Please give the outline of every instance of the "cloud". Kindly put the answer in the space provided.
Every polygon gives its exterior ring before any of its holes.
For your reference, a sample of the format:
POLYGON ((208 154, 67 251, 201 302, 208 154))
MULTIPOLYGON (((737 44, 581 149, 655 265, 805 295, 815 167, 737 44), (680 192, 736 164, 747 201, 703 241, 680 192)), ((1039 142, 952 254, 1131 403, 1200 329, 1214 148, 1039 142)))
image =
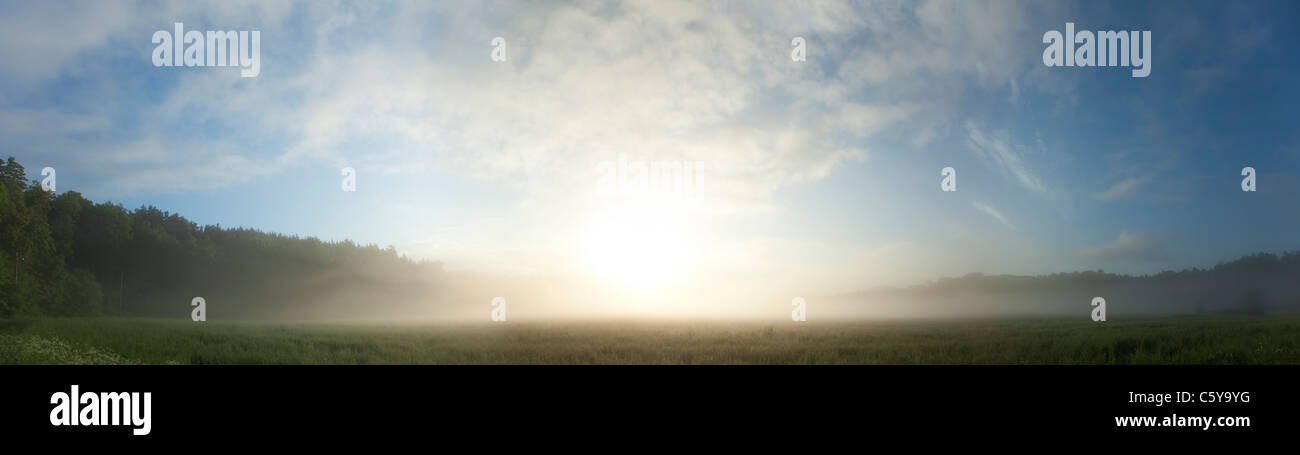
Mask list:
POLYGON ((1124 231, 1115 240, 1108 244, 1099 247, 1089 248, 1080 252, 1080 257, 1089 260, 1116 263, 1141 263, 1162 262, 1170 259, 1162 247, 1144 235, 1140 234, 1131 235, 1124 231))
MULTIPOLYGON (((349 45, 342 49, 323 48, 310 61, 311 68, 293 83, 271 88, 265 99, 285 98, 279 92, 301 92, 310 95, 302 106, 270 108, 290 120, 285 127, 301 140, 289 146, 286 159, 363 159, 376 166, 421 169, 452 163, 480 179, 511 184, 533 199, 589 189, 595 178, 591 165, 625 155, 631 160, 685 160, 706 162, 715 185, 707 194, 732 206, 761 203, 776 189, 825 178, 846 162, 866 160, 870 154, 864 142, 913 117, 919 107, 905 102, 854 100, 841 96, 802 98, 788 104, 786 91, 810 87, 833 89, 843 83, 837 76, 823 74, 817 65, 789 61, 789 40, 795 34, 818 36, 816 53, 834 52, 828 44, 847 40, 863 20, 850 4, 819 3, 806 18, 793 25, 762 9, 719 10, 719 6, 669 2, 624 2, 606 10, 561 5, 547 6, 497 26, 484 25, 479 17, 448 23, 438 36, 485 38, 474 41, 440 39, 427 43, 428 50, 349 45), (487 39, 496 34, 505 35, 510 61, 500 64, 489 61, 487 39), (357 154, 353 147, 359 138, 378 136, 400 148, 357 154)), ((397 25, 398 39, 408 27, 397 25)))
POLYGON ((260 2, 251 0, 171 2, 160 4, 155 2, 126 0, 114 2, 82 1, 4 2, 0 6, 0 53, 6 62, 0 63, 0 74, 24 84, 40 84, 60 75, 91 76, 104 76, 93 72, 104 57, 127 60, 140 57, 138 51, 152 50, 151 35, 154 30, 169 29, 173 22, 206 22, 217 24, 239 25, 241 30, 249 26, 248 19, 255 18, 258 24, 273 25, 287 18, 294 4, 290 2, 260 2))
POLYGON ((9 64, 0 65, 0 72, 24 82, 32 82, 75 66, 68 64, 88 50, 105 46, 109 37, 121 32, 138 19, 131 14, 131 9, 116 4, 91 1, 72 7, 51 2, 6 2, 0 9, 0 53, 9 64))
POLYGON ((996 208, 982 202, 976 201, 972 205, 977 209, 995 219, 1010 229, 1015 229, 1014 225, 1009 222, 996 208))
POLYGON ((1145 179, 1131 178, 1126 178, 1110 187, 1104 191, 1095 195, 1097 199, 1106 201, 1130 197, 1136 193, 1138 189, 1145 183, 1145 179))
MULTIPOLYGON (((219 151, 168 154, 164 173, 105 172, 100 176, 131 175, 130 181, 105 182, 104 188, 169 189, 177 179, 149 180, 169 173, 210 172, 213 162, 232 164, 229 174, 254 166, 266 175, 311 160, 355 165, 358 169, 417 172, 448 167, 493 182, 504 181, 532 193, 590 187, 590 164, 626 153, 632 159, 706 161, 717 174, 714 196, 733 203, 763 203, 774 190, 825 178, 845 163, 866 160, 878 135, 904 135, 903 142, 924 146, 953 123, 957 107, 935 105, 934 89, 956 90, 968 74, 992 88, 1011 80, 1015 99, 1023 88, 1016 76, 1032 67, 1004 44, 1030 32, 1024 22, 1034 8, 1007 1, 978 6, 935 2, 910 5, 887 2, 779 3, 757 7, 666 1, 625 1, 583 5, 492 3, 472 7, 403 3, 387 8, 314 2, 174 4, 156 8, 72 8, 88 17, 74 34, 46 33, 69 21, 60 8, 17 6, 5 16, 14 58, 0 63, 0 73, 35 84, 48 83, 58 75, 87 75, 113 61, 157 79, 145 94, 125 78, 105 78, 75 94, 82 99, 122 98, 119 112, 100 112, 89 106, 62 105, 48 116, 120 119, 117 124, 97 125, 98 132, 128 131, 70 144, 79 149, 121 149, 144 140, 175 151, 239 135, 219 151), (263 75, 243 81, 222 71, 158 69, 147 64, 151 33, 178 20, 194 27, 262 28, 263 75), (488 59, 492 36, 507 37, 510 61, 498 65, 488 59), (810 61, 798 64, 789 58, 791 36, 807 37, 810 61)), ((1032 188, 1042 184, 1002 149, 989 154, 1032 188)), ((182 189, 242 182, 234 179, 195 179, 182 189)))
POLYGON ((1022 186, 1034 192, 1043 192, 1047 190, 1038 176, 1031 170, 1026 162, 1025 156, 1030 149, 1026 146, 1012 144, 1009 135, 1005 130, 990 135, 969 123, 967 125, 969 144, 979 158, 992 168, 999 170, 1012 177, 1022 186))
MULTIPOLYGON (((50 8, 51 12, 5 15, 15 58, 0 60, 0 78, 25 83, 0 87, 0 137, 20 156, 59 158, 88 179, 77 183, 93 198, 220 189, 255 182, 290 170, 352 165, 363 175, 451 176, 467 185, 466 196, 479 196, 530 238, 554 237, 595 205, 596 163, 628 159, 705 161, 710 187, 700 193, 708 215, 770 212, 786 188, 827 180, 847 166, 887 154, 917 153, 925 144, 969 141, 969 149, 1016 184, 1038 193, 1047 191, 1039 171, 1042 145, 1018 146, 1004 124, 966 121, 982 115, 970 106, 1033 107, 1044 82, 1038 48, 1042 30, 1028 25, 1036 12, 1053 7, 1017 2, 773 2, 769 4, 677 2, 676 0, 564 3, 485 2, 376 4, 344 2, 114 4, 115 14, 96 21, 97 8, 50 8), (153 68, 149 62, 152 32, 182 20, 189 29, 262 29, 262 75, 244 79, 216 69, 153 68), (29 23, 32 30, 61 30, 68 22, 86 22, 75 37, 60 40, 56 32, 26 36, 18 23, 29 23), (790 42, 795 35, 808 39, 808 62, 791 62, 790 42), (492 37, 507 38, 509 62, 490 61, 492 37), (72 19, 53 10, 76 10, 72 19)), ((467 233, 483 230, 446 231, 424 246, 431 257, 474 244, 467 233)), ((978 201, 974 207, 1010 229, 1016 228, 998 209, 978 201)))

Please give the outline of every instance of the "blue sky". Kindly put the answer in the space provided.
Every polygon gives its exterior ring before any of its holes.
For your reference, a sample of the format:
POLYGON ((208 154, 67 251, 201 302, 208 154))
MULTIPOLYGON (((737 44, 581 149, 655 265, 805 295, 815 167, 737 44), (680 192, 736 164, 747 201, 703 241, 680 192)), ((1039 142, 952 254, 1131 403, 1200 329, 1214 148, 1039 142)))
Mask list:
POLYGON ((1136 273, 1209 265, 1254 252, 1300 249, 1300 146, 1296 44, 1300 8, 1293 2, 650 2, 480 2, 431 5, 426 2, 4 2, 0 8, 0 143, 35 175, 46 165, 58 170, 58 189, 134 207, 151 204, 199 222, 389 245, 413 257, 444 261, 448 268, 523 275, 593 275, 641 285, 726 289, 755 286, 803 294, 844 292, 879 285, 902 285, 968 272, 1032 274, 1091 269, 1136 273), (260 30, 261 74, 243 79, 235 68, 155 68, 150 37, 179 21, 190 30, 260 30), (1069 21, 1079 30, 1150 30, 1152 35, 1151 76, 1134 79, 1127 68, 1048 68, 1042 62, 1044 32, 1064 29, 1069 21), (698 194, 597 195, 597 164, 621 159, 708 163, 698 194), (1239 172, 1246 165, 1258 170, 1258 192, 1242 193, 1239 172), (808 42, 808 61, 792 62, 790 40, 798 35, 808 42), (940 192, 940 168, 956 168, 958 191, 940 192), (357 192, 340 191, 341 167, 357 169, 357 192), (507 62, 490 59, 497 35, 507 39, 507 62))

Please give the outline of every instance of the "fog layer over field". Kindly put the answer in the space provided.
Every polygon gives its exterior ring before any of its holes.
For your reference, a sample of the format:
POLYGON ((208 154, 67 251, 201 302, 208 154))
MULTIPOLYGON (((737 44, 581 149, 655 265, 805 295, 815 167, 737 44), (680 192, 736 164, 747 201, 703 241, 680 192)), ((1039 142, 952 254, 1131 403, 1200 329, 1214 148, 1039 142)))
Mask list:
MULTIPOLYGON (((1088 315, 1093 297, 1105 298, 1110 314, 1267 313, 1300 310, 1300 291, 1294 284, 1300 275, 1300 254, 1257 254, 1212 267, 1138 277, 1109 274, 1098 271, 1031 277, 970 275, 901 288, 884 288, 837 296, 820 296, 792 287, 783 295, 770 290, 785 277, 693 276, 674 281, 613 281, 585 275, 554 272, 521 277, 445 270, 442 263, 411 260, 392 249, 215 226, 200 226, 179 215, 147 206, 130 211, 119 205, 89 201, 76 192, 53 193, 26 179, 25 169, 10 158, 0 170, 0 290, 0 317, 75 316, 112 315, 188 318, 195 297, 205 300, 207 316, 214 320, 261 319, 296 320, 489 320, 495 299, 504 299, 507 320, 627 317, 718 317, 789 320, 793 300, 802 297, 809 318, 918 317, 972 317, 1018 315, 1088 315)), ((641 264, 635 256, 614 261, 642 267, 630 270, 658 276, 669 265, 641 264)))

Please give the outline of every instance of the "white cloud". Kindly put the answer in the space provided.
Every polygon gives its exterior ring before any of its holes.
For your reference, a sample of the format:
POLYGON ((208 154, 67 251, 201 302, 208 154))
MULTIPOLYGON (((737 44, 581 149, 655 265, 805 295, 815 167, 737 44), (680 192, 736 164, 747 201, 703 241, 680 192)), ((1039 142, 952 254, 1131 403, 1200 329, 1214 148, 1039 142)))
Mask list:
MULTIPOLYGON (((70 74, 85 76, 96 70, 88 62, 105 57, 126 59, 141 58, 137 51, 154 48, 150 41, 153 30, 170 29, 174 22, 205 22, 247 28, 251 17, 257 24, 276 25, 286 18, 294 5, 289 1, 265 2, 251 0, 171 2, 160 4, 154 2, 125 0, 110 2, 88 1, 10 2, 0 5, 0 55, 6 56, 0 64, 0 74, 8 75, 25 84, 47 83, 53 77, 70 74)), ((329 8, 336 7, 322 3, 317 6, 329 8)))
MULTIPOLYGON (((1024 74, 1039 60, 1022 56, 1013 43, 1036 43, 1038 31, 1026 29, 1026 6, 1018 3, 784 2, 730 4, 664 1, 632 1, 565 4, 504 2, 363 4, 308 2, 261 4, 173 4, 154 10, 113 5, 117 11, 151 11, 147 14, 90 20, 85 36, 57 43, 57 48, 32 60, 0 60, 0 74, 23 74, 33 84, 94 69, 104 62, 140 61, 142 71, 168 71, 156 88, 130 113, 130 132, 108 136, 113 127, 84 120, 112 118, 104 112, 67 111, 47 114, 84 137, 68 140, 66 152, 115 195, 134 192, 157 193, 229 187, 298 167, 322 164, 355 166, 361 173, 448 173, 510 189, 509 229, 529 229, 533 240, 578 222, 555 213, 578 213, 592 201, 596 162, 616 159, 705 161, 710 174, 705 213, 770 213, 779 190, 824 179, 846 166, 882 153, 904 153, 961 131, 965 115, 961 102, 971 81, 1002 101, 1010 80, 1013 104, 1038 86, 1024 74), (262 75, 249 80, 212 70, 157 69, 148 65, 149 35, 175 21, 240 29, 262 27, 262 75), (493 63, 488 56, 494 35, 508 39, 509 63, 493 63), (791 62, 789 55, 791 36, 808 39, 809 62, 791 62), (883 138, 897 139, 902 149, 878 143, 883 138)), ((994 124, 991 134, 969 126, 970 143, 981 158, 1033 192, 1046 191, 1025 152, 994 124)), ((110 96, 139 82, 136 73, 94 78, 104 87, 86 90, 87 97, 110 96)), ((464 231, 443 232, 421 247, 438 256, 470 242, 464 231)), ((65 23, 68 19, 50 14, 20 16, 45 28, 65 23)), ((995 208, 979 202, 975 207, 1010 228, 1012 224, 995 208)))
POLYGON ((1046 188, 1037 174, 1030 169, 1026 159, 1029 150, 1027 146, 1012 144, 1008 132, 1000 131, 991 135, 983 132, 968 122, 967 127, 971 147, 976 153, 978 157, 991 167, 1007 174, 1012 177, 1022 186, 1034 192, 1045 192, 1046 188))
POLYGON ((1015 229, 1015 226, 1007 220, 1003 214, 995 208, 982 202, 976 201, 972 203, 972 206, 998 221, 1005 226, 1011 229, 1015 229))
POLYGON ((1104 191, 1095 195, 1096 198, 1102 200, 1112 200, 1130 197, 1135 194, 1140 187, 1145 183, 1145 179, 1133 178, 1128 178, 1116 183, 1104 191))
MULTIPOLYGON (((922 73, 931 79, 956 72, 1011 81, 1024 66, 1004 43, 1025 32, 1023 7, 1002 1, 978 7, 957 3, 823 2, 733 6, 665 1, 522 6, 510 2, 463 6, 400 3, 392 9, 313 2, 190 3, 159 8, 104 7, 73 9, 88 16, 70 37, 37 34, 69 20, 55 8, 23 7, 5 16, 12 35, 33 28, 20 53, 33 53, 32 59, 0 63, 0 72, 21 72, 32 80, 86 70, 97 54, 128 60, 151 48, 147 33, 177 21, 247 28, 251 17, 263 31, 263 76, 243 81, 218 71, 188 71, 140 116, 141 134, 172 148, 192 145, 171 136, 178 117, 194 124, 225 122, 243 138, 220 159, 194 154, 172 156, 169 168, 207 171, 217 162, 247 162, 272 171, 307 160, 355 163, 362 169, 417 171, 456 165, 464 172, 536 192, 588 187, 590 164, 624 153, 646 159, 704 160, 719 173, 714 195, 729 202, 761 204, 773 190, 830 176, 842 163, 867 159, 870 139, 883 132, 902 131, 916 145, 927 144, 953 120, 952 108, 933 105, 931 86, 909 76, 922 73), (488 61, 489 38, 507 36, 511 60, 503 65, 488 61), (809 37, 810 61, 802 64, 789 61, 790 36, 809 37), (851 96, 862 91, 897 95, 869 100, 851 96), (290 18, 309 25, 305 33, 285 28, 290 18), (428 27, 430 13, 447 18, 436 30, 428 27), (865 45, 856 38, 865 31, 879 36, 865 45), (822 64, 837 61, 841 69, 827 75, 822 64)), ((108 186, 158 188, 169 183, 143 181, 148 175, 132 175, 133 183, 115 182, 108 186)), ((1041 189, 1041 185, 1021 169, 1015 175, 1041 189)))

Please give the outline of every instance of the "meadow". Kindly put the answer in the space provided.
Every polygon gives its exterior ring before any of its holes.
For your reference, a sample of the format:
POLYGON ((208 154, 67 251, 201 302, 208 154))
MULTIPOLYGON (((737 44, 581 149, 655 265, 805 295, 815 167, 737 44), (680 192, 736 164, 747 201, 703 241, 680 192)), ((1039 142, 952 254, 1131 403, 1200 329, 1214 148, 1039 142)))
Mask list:
POLYGON ((1205 316, 1104 322, 1055 319, 990 320, 871 320, 797 323, 650 320, 480 323, 381 324, 191 321, 130 318, 61 318, 0 322, 0 364, 1300 364, 1300 316, 1216 317, 1205 316))

